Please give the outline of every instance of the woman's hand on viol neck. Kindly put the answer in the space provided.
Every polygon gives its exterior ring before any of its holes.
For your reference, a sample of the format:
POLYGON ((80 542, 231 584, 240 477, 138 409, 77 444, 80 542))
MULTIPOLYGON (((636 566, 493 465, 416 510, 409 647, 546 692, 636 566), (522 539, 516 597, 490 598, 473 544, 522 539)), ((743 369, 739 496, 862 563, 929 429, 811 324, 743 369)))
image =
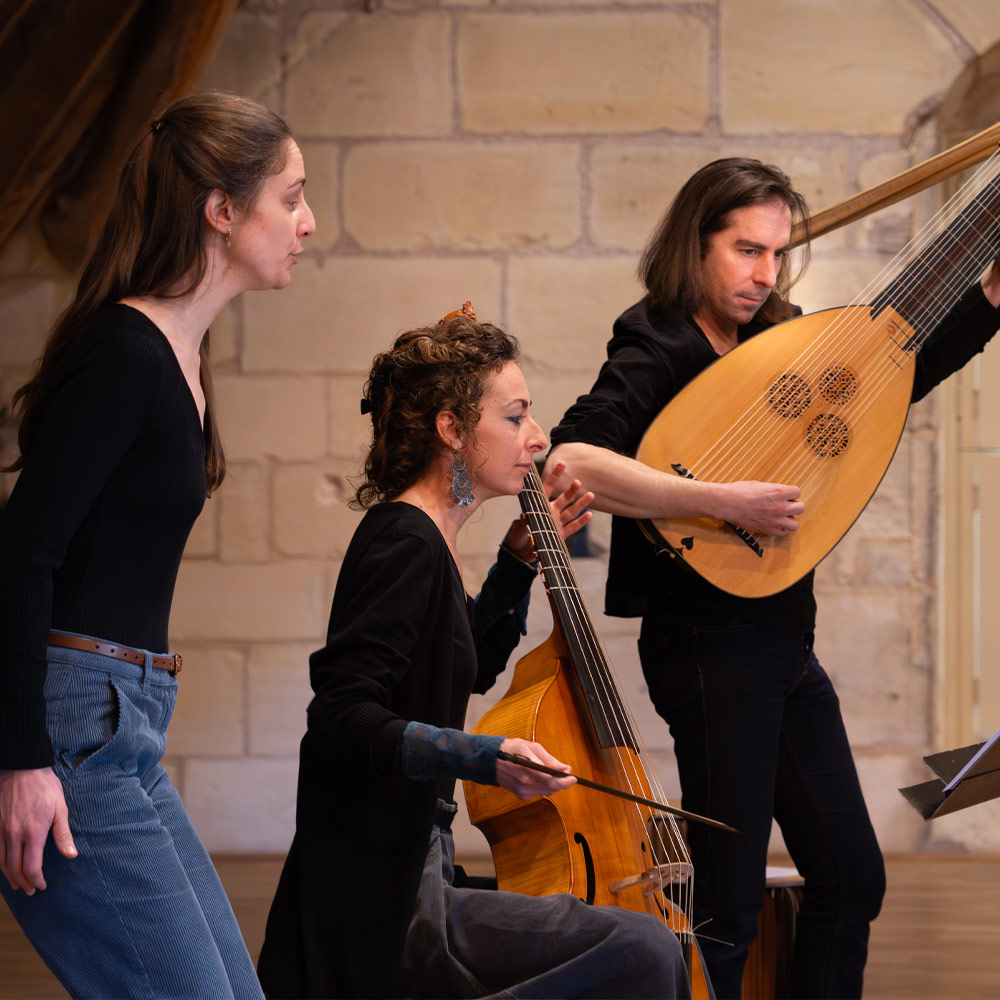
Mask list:
MULTIPOLYGON (((588 508, 594 498, 594 494, 583 490, 580 480, 571 480, 562 492, 553 497, 559 478, 565 470, 565 464, 557 461, 546 474, 542 485, 554 519, 559 526, 563 540, 567 539, 580 530, 592 519, 593 513, 588 508)), ((503 541, 503 546, 525 562, 532 563, 536 558, 529 530, 522 516, 512 523, 503 541)))

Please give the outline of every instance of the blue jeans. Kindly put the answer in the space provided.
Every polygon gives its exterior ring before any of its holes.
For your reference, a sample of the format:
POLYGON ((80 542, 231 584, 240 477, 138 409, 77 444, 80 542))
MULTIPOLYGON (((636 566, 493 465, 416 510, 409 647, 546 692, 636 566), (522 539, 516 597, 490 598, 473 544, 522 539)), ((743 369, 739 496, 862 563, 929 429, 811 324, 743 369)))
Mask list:
POLYGON ((743 969, 764 893, 766 859, 772 816, 777 820, 794 863, 805 880, 803 902, 798 915, 790 988, 792 997, 860 997, 871 921, 878 915, 885 888, 884 866, 860 787, 833 685, 812 652, 812 635, 768 632, 717 606, 666 606, 646 613, 639 641, 640 658, 655 708, 671 727, 685 808, 726 822, 741 831, 740 836, 693 823, 687 828, 695 871, 694 922, 703 935, 702 949, 718 998, 740 997, 743 969))
POLYGON ((78 858, 65 859, 48 839, 42 864, 48 888, 29 897, 0 880, 3 896, 30 941, 69 993, 76 997, 210 998, 263 997, 254 969, 220 880, 160 762, 166 743, 166 728, 176 701, 177 681, 169 672, 151 668, 149 653, 143 667, 101 655, 49 646, 45 689, 47 725, 55 756, 54 770, 62 782, 78 858))

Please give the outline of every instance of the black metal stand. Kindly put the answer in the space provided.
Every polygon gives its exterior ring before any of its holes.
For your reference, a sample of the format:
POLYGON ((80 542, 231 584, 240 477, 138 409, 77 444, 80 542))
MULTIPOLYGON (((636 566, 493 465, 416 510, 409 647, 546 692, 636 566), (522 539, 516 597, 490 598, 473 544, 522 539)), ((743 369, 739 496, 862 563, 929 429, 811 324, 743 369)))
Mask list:
POLYGON ((990 739, 978 744, 925 756, 923 760, 938 777, 927 782, 899 789, 902 795, 927 820, 996 798, 1000 798, 1000 729, 990 739))

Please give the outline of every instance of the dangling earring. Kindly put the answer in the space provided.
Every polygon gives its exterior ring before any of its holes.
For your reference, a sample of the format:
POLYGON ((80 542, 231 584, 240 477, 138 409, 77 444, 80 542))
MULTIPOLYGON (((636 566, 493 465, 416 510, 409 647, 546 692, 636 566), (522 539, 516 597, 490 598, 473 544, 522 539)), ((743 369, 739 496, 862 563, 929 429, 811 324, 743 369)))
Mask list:
POLYGON ((462 453, 456 450, 453 454, 453 460, 451 466, 452 477, 451 492, 453 503, 460 507, 468 506, 475 499, 472 490, 472 479, 467 470, 467 463, 462 453))
POLYGON ((227 230, 225 237, 225 245, 227 249, 231 249, 231 235, 232 231, 230 226, 227 230))

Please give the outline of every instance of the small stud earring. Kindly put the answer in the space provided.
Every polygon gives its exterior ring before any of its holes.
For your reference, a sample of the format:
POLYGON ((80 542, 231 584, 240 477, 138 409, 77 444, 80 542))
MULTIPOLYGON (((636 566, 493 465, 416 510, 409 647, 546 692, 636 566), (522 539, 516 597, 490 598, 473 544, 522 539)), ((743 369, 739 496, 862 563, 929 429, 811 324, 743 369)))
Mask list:
POLYGON ((232 231, 230 226, 227 230, 225 237, 225 245, 227 249, 231 248, 231 235, 232 231))

